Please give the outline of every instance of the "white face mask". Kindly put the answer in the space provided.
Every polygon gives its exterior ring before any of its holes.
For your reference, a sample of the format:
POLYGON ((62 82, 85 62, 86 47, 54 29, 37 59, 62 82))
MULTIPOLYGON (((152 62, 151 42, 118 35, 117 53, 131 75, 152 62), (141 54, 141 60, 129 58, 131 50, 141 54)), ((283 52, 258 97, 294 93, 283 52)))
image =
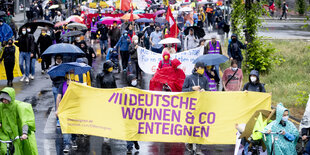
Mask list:
POLYGON ((289 116, 285 116, 281 118, 283 119, 282 120, 286 122, 287 121, 288 121, 289 116))
POLYGON ((137 84, 137 80, 133 80, 131 83, 132 86, 136 86, 137 84))
POLYGON ((22 35, 23 33, 25 36, 26 32, 27 31, 22 31, 22 35))
POLYGON ((134 40, 134 44, 135 42, 137 45, 138 41, 139 40, 134 40))
POLYGON ((232 67, 232 69, 231 67, 232 71, 236 71, 238 68, 237 67, 235 68, 232 67))
POLYGON ((27 29, 27 32, 31 32, 31 29, 27 29))
POLYGON ((258 77, 252 76, 250 78, 251 82, 254 82, 252 83, 256 82, 257 78, 258 77))

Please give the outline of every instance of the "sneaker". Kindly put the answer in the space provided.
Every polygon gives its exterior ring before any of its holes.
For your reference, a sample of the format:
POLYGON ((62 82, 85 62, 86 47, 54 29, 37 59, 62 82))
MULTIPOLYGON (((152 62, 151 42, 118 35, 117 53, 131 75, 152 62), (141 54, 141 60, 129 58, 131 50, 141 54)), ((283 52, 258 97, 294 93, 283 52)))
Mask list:
POLYGON ((34 80, 34 76, 30 74, 29 77, 31 80, 34 80))
POLYGON ((42 69, 41 74, 45 74, 45 71, 43 70, 42 69))
POLYGON ((70 150, 69 145, 66 145, 63 151, 63 153, 69 153, 70 150))
POLYGON ((24 76, 19 80, 22 82, 25 80, 25 76, 24 76))
POLYGON ((25 82, 29 83, 29 78, 27 76, 25 79, 25 82))
POLYGON ((72 148, 73 150, 77 150, 77 146, 78 147, 75 139, 73 142, 72 140, 72 148))

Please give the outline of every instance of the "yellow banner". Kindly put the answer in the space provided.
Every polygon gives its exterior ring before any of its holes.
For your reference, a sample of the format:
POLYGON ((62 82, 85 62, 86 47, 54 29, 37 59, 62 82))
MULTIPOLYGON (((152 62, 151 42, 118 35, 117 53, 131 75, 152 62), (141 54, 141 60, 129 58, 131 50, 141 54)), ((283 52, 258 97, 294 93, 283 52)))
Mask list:
POLYGON ((198 92, 178 93, 156 92, 144 91, 136 88, 102 89, 94 88, 71 82, 69 87, 62 100, 59 107, 59 117, 62 130, 63 133, 85 134, 124 140, 137 141, 176 142, 181 142, 205 144, 235 144, 236 131, 235 126, 236 123, 246 123, 254 112, 261 109, 270 110, 271 104, 271 95, 267 93, 247 92, 198 92))
MULTIPOLYGON (((14 45, 16 50, 15 51, 15 64, 13 72, 14 77, 18 77, 22 76, 22 75, 19 65, 19 49, 18 47, 14 45)), ((0 64, 0 80, 5 80, 7 79, 4 65, 4 61, 3 60, 0 64)), ((4 51, 0 52, 0 57, 1 57, 3 52, 4 51)))

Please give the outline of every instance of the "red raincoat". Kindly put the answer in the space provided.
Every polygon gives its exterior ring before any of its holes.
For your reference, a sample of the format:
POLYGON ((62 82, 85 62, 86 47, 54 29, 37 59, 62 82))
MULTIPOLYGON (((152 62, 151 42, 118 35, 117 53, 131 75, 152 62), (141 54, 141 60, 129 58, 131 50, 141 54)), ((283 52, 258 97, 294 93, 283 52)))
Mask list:
POLYGON ((169 86, 172 92, 181 92, 184 81, 186 77, 184 72, 182 69, 176 68, 182 63, 177 59, 175 59, 171 61, 171 66, 167 67, 157 70, 154 76, 150 81, 150 90, 157 91, 162 91, 163 89, 163 85, 166 84, 169 86))

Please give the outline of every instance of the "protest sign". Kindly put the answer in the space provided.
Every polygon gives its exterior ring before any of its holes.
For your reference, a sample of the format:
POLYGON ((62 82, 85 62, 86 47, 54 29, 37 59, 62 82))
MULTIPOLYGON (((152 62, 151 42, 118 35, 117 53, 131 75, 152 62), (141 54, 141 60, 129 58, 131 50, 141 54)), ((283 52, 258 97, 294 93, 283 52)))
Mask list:
POLYGON ((269 93, 247 92, 192 92, 182 93, 156 92, 146 91, 130 87, 114 89, 101 89, 89 87, 75 82, 71 82, 59 106, 58 112, 61 128, 63 133, 83 134, 105 137, 130 141, 180 142, 207 144, 235 144, 235 137, 236 133, 235 124, 246 123, 255 111, 262 109, 270 110, 271 104, 271 96, 269 93))
MULTIPOLYGON (((142 71, 148 74, 155 74, 156 71, 159 63, 163 58, 161 54, 156 53, 141 47, 138 47, 137 51, 138 55, 138 64, 142 71)), ((186 75, 190 75, 191 74, 195 64, 193 64, 193 61, 200 56, 203 55, 203 48, 196 48, 190 50, 181 52, 176 54, 172 54, 171 53, 170 60, 177 59, 182 63, 180 66, 183 70, 186 75)))

